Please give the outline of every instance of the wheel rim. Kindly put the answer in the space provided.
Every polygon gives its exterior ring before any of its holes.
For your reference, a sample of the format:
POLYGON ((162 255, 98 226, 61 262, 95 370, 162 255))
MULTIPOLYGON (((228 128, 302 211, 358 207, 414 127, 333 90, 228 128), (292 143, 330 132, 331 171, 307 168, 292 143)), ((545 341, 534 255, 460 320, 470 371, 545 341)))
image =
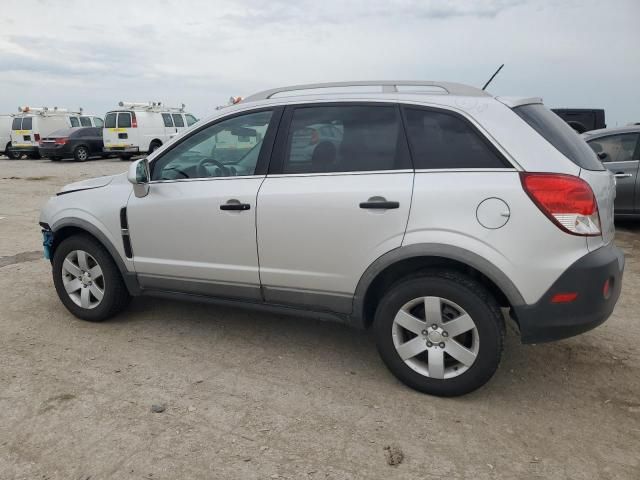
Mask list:
POLYGON ((75 250, 68 253, 63 262, 62 269, 62 275, 63 285, 68 296, 74 303, 82 308, 89 309, 96 308, 101 302, 104 296, 105 289, 103 272, 100 266, 93 256, 82 250, 75 250))
POLYGON ((78 159, 81 160, 86 160, 88 155, 87 151, 83 148, 80 148, 78 151, 78 159))
POLYGON ((479 349, 479 337, 477 327, 471 316, 461 307, 450 300, 438 297, 419 297, 403 305, 394 318, 392 329, 393 342, 399 356, 408 366, 421 375, 437 379, 447 379, 456 377, 467 371, 476 360, 479 349))

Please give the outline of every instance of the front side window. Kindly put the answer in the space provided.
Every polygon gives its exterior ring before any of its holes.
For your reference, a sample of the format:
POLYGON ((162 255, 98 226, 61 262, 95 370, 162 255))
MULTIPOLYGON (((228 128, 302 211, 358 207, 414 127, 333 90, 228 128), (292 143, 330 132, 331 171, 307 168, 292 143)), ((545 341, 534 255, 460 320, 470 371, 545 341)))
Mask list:
POLYGON ((23 119, 19 117, 17 117, 13 119, 12 124, 12 130, 21 130, 22 121, 23 119))
POLYGON ((196 123, 197 123, 198 120, 191 114, 185 114, 185 115, 187 126, 190 126, 196 123))
POLYGON ((636 153, 638 146, 638 141, 640 134, 633 133, 628 134, 614 135, 595 139, 588 142, 589 146, 593 149, 595 153, 600 154, 601 158, 603 162, 616 162, 636 160, 640 159, 640 155, 636 153))
POLYGON ((448 112, 414 108, 406 108, 407 131, 413 159, 416 169, 488 168, 505 168, 505 163, 500 156, 481 135, 472 126, 469 122, 457 115, 448 112))
POLYGON ((273 111, 262 111, 238 116, 214 124, 200 130, 185 139, 152 163, 152 180, 171 180, 254 175, 261 149, 272 115, 273 111))
POLYGON ((389 170, 410 168, 404 149, 399 148, 401 137, 400 119, 395 106, 316 106, 297 108, 294 112, 288 137, 282 173, 315 173, 389 170))
POLYGON ((80 118, 80 122, 81 126, 86 127, 91 127, 91 120, 90 118, 85 116, 81 116, 80 118))
POLYGON ((173 119, 176 127, 184 127, 184 121, 181 114, 172 114, 173 119))
POLYGON ((120 128, 131 128, 132 123, 131 122, 131 114, 127 112, 119 112, 118 114, 117 123, 117 127, 120 128))
POLYGON ((173 121, 171 115, 171 114, 166 113, 162 113, 162 116, 165 128, 166 127, 174 127, 173 121))
POLYGON ((94 121, 95 127, 103 127, 104 123, 104 122, 101 118, 97 117, 94 117, 94 121))
POLYGON ((72 127, 79 127, 80 125, 80 123, 77 117, 70 117, 70 123, 72 127))
POLYGON ((116 113, 108 113, 105 118, 104 128, 115 128, 116 126, 116 113))

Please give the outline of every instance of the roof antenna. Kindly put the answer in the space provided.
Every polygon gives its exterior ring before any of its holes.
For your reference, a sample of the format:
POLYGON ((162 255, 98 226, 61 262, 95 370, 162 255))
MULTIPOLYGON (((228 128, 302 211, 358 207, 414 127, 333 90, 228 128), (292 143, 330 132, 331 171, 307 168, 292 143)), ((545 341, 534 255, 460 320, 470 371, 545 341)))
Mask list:
POLYGON ((501 70, 504 66, 504 64, 501 64, 500 66, 485 84, 482 88, 482 90, 486 90, 487 87, 497 75, 501 70))

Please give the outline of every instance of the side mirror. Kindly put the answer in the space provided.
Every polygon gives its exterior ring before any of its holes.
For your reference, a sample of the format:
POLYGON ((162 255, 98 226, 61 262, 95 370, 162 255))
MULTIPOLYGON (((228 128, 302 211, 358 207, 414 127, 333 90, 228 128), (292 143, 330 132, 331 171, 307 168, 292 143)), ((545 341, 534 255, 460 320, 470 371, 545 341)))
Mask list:
POLYGON ((149 191, 150 172, 148 158, 143 158, 132 163, 129 167, 127 177, 129 182, 133 184, 134 194, 139 198, 146 196, 149 191))

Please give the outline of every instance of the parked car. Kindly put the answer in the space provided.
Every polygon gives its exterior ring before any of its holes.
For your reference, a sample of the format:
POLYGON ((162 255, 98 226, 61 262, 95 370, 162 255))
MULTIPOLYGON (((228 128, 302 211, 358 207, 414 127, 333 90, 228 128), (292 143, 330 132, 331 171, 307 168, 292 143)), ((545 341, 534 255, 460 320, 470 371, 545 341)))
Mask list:
POLYGON ((482 386, 496 372, 502 353, 505 328, 501 306, 517 321, 523 343, 550 341, 578 334, 605 322, 613 310, 621 289, 624 255, 614 244, 613 204, 615 181, 586 143, 539 99, 504 99, 476 88, 452 83, 383 81, 285 87, 259 93, 220 111, 146 158, 131 163, 128 173, 82 181, 66 186, 44 206, 41 215, 46 257, 51 259, 55 288, 66 309, 81 319, 100 322, 123 310, 131 296, 151 295, 249 307, 336 320, 361 328, 372 328, 382 360, 403 383, 423 392, 444 396, 461 395, 482 386), (342 132, 334 149, 319 141, 310 157, 292 163, 297 132, 330 125, 342 132), (228 145, 233 138, 242 155, 220 158, 216 154, 219 137, 228 145), (353 85, 359 89, 350 96, 332 93, 332 88, 347 89, 353 85), (404 86, 425 88, 429 93, 407 92, 404 86), (245 137, 262 138, 249 149, 245 137), (327 93, 304 94, 315 88, 327 93))
POLYGON ((0 153, 9 156, 9 151, 11 144, 11 127, 13 119, 13 115, 0 115, 0 153))
POLYGON ((604 109, 565 108, 556 108, 551 110, 564 120, 578 133, 582 133, 593 130, 606 128, 605 117, 605 113, 604 109))
POLYGON ((10 158, 19 158, 23 155, 33 159, 39 158, 39 143, 42 138, 59 129, 70 128, 74 126, 71 119, 75 117, 78 122, 81 112, 71 112, 66 109, 59 108, 39 107, 27 107, 19 107, 19 113, 13 117, 11 130, 11 146, 9 150, 10 158))
POLYGON ((606 168, 615 174, 616 180, 615 216, 620 217, 640 217, 640 183, 638 179, 640 160, 640 125, 605 129, 592 131, 583 135, 589 146, 596 152, 606 168))
POLYGON ((125 161, 135 155, 153 152, 174 136, 198 121, 193 115, 184 111, 184 104, 179 108, 169 108, 158 102, 139 103, 131 102, 119 102, 120 109, 108 112, 105 117, 104 134, 104 152, 117 154, 125 161))
POLYGON ((82 127, 78 128, 69 128, 61 130, 57 130, 41 140, 39 144, 39 152, 41 157, 50 159, 53 161, 58 161, 65 158, 73 158, 77 161, 86 161, 92 156, 104 156, 103 147, 103 130, 99 127, 82 127))

